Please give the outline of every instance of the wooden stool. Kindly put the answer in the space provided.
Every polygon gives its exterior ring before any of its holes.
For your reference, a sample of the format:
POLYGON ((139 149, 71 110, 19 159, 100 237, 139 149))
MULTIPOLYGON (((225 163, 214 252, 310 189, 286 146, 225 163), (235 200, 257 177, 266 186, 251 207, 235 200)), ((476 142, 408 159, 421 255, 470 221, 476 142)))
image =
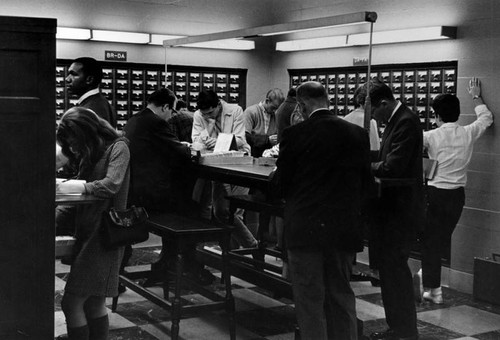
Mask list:
MULTIPOLYGON (((204 220, 191 218, 173 214, 167 213, 163 214, 150 216, 149 225, 150 231, 160 236, 168 239, 171 244, 175 245, 175 264, 174 297, 172 302, 169 298, 168 271, 164 271, 163 289, 164 293, 163 297, 158 296, 134 281, 151 275, 152 270, 129 273, 120 276, 120 282, 135 292, 163 308, 171 311, 172 319, 172 326, 171 335, 172 339, 178 339, 179 333, 179 325, 182 310, 206 311, 224 308, 229 315, 230 329, 230 340, 236 340, 235 319, 235 310, 234 299, 231 289, 230 260, 228 255, 231 227, 204 220), (194 243, 209 242, 218 242, 222 250, 222 268, 221 273, 224 278, 226 293, 225 298, 195 283, 182 275, 184 264, 184 254, 194 243), (191 288, 212 301, 205 304, 181 306, 181 283, 188 284, 191 288)), ((112 311, 116 311, 118 297, 113 298, 112 311)))

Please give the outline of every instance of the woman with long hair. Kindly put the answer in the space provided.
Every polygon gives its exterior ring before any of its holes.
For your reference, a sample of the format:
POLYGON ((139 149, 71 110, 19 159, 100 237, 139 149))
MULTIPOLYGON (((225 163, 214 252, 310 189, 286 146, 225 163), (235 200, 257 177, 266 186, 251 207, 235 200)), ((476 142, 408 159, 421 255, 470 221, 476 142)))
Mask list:
POLYGON ((62 147, 62 152, 68 159, 70 164, 77 172, 77 179, 86 181, 68 181, 58 184, 57 189, 60 193, 71 192, 91 194, 104 200, 90 204, 67 207, 56 210, 56 228, 69 225, 74 226, 76 242, 70 271, 61 304, 66 320, 68 334, 60 337, 60 339, 80 340, 107 340, 109 324, 105 302, 106 297, 112 297, 118 294, 119 270, 123 252, 123 247, 113 250, 108 250, 103 247, 100 229, 102 213, 113 206, 118 210, 126 209, 129 181, 129 163, 130 157, 127 141, 107 122, 99 117, 91 110, 81 107, 75 107, 68 110, 63 116, 57 130, 57 143, 62 147))

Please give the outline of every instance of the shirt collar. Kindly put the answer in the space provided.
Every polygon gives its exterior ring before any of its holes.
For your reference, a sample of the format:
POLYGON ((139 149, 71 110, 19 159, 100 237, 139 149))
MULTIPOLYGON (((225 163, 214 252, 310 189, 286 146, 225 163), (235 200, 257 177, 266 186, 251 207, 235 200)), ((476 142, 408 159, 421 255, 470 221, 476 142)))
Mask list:
POLYGON ((309 116, 309 118, 313 116, 312 115, 319 111, 325 110, 329 110, 326 108, 321 108, 317 109, 312 112, 311 113, 309 116))
POLYGON ((263 103, 264 102, 259 102, 259 104, 258 104, 264 112, 268 114, 269 115, 271 115, 271 113, 267 112, 267 111, 264 106, 263 103))
POLYGON ((402 104, 398 99, 397 104, 390 117, 388 120, 389 123, 396 112, 400 107, 402 104))
POLYGON ((91 96, 99 93, 99 88, 95 88, 91 90, 90 90, 81 96, 78 100, 77 104, 79 105, 87 98, 91 96))
POLYGON ((448 127, 454 127, 459 125, 458 122, 445 122, 447 123, 443 123, 439 128, 448 127))

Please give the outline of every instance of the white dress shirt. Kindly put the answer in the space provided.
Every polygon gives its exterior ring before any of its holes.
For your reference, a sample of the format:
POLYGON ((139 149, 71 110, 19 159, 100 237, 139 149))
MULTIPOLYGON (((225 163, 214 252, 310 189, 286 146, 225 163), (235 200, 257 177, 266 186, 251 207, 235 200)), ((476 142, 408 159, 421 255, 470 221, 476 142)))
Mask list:
POLYGON ((493 122, 493 117, 491 112, 485 104, 474 107, 478 119, 466 126, 460 126, 457 122, 449 123, 445 123, 436 129, 424 132, 423 141, 424 147, 428 149, 429 158, 437 160, 438 165, 436 174, 433 179, 428 182, 428 185, 443 189, 454 189, 466 186, 467 176, 467 169, 472 155, 474 142, 478 139, 493 122))

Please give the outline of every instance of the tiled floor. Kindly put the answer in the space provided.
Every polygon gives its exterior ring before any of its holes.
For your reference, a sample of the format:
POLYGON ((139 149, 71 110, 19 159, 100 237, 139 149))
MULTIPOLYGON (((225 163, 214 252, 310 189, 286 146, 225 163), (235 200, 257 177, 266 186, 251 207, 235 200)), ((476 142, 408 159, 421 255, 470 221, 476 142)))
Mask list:
MULTIPOLYGON (((440 306, 424 303, 417 305, 418 325, 421 340, 459 339, 464 340, 500 340, 500 307, 474 301, 470 295, 444 289, 445 304, 440 306)), ((237 339, 258 339, 281 340, 294 339, 295 320, 293 302, 287 299, 273 299, 272 294, 253 285, 233 277, 232 282, 236 305, 237 339)), ((171 323, 169 313, 127 289, 119 298, 119 303, 116 313, 110 313, 110 340, 123 340, 128 339, 141 340, 169 339, 171 323)), ((191 314, 183 317, 180 323, 180 339, 229 339, 228 322, 224 311, 191 314)), ((379 288, 374 287, 368 282, 353 282, 352 285, 357 297, 357 308, 358 316, 364 323, 364 334, 384 330, 386 326, 379 288)), ((60 300, 64 289, 65 279, 69 267, 56 262, 55 320, 55 332, 56 336, 66 332, 64 316, 60 308, 60 300)), ((149 243, 135 249, 129 270, 140 270, 159 254, 158 239, 152 239, 149 243)), ((183 297, 184 303, 194 304, 205 300, 202 296, 186 291, 183 297)), ((222 295, 224 294, 224 287, 218 280, 210 287, 222 295)), ((154 287, 150 289, 161 295, 161 287, 154 287)), ((111 308, 111 300, 108 300, 108 307, 111 308)), ((219 276, 218 272, 214 270, 214 275, 219 276)))

